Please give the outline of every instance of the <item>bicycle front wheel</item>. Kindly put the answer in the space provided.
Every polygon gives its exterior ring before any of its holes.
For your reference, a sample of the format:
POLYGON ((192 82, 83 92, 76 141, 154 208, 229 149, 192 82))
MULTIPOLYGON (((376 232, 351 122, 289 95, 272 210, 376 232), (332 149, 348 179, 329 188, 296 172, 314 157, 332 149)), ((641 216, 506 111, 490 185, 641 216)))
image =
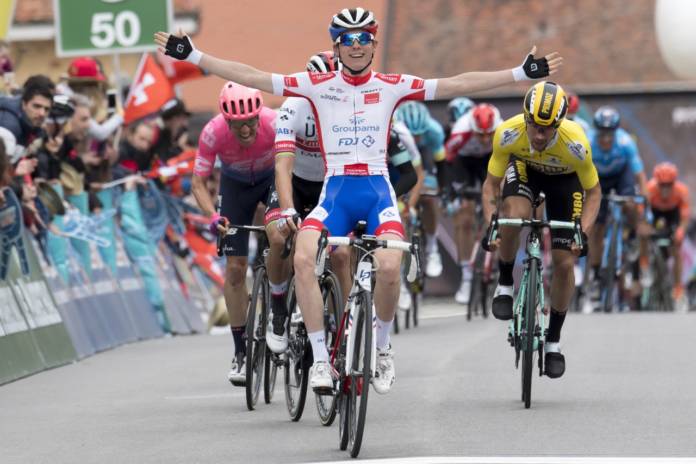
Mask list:
POLYGON ((265 267, 261 266, 256 270, 248 310, 246 332, 247 337, 246 356, 246 402, 249 410, 253 410, 258 400, 262 383, 264 362, 266 354, 265 337, 266 308, 268 307, 268 280, 265 267))
POLYGON ((286 405, 289 414, 292 421, 299 421, 302 416, 305 405, 308 385, 308 375, 311 364, 311 348, 308 343, 306 331, 304 324, 297 316, 298 309, 296 303, 295 286, 293 277, 288 290, 288 350, 286 356, 284 379, 284 385, 286 405))
MULTIPOLYGON (((340 344, 342 336, 339 332, 343 302, 340 285, 337 278, 333 273, 329 273, 323 280, 321 287, 324 304, 324 316, 325 338, 330 359, 336 359, 334 352, 340 344)), ((329 426, 334 422, 337 412, 337 394, 329 395, 315 395, 316 406, 320 421, 325 426, 329 426)))
POLYGON ((360 295, 359 309, 350 334, 353 338, 352 349, 353 347, 350 380, 351 385, 349 398, 350 410, 349 416, 350 420, 349 439, 350 453, 351 457, 357 457, 361 447, 366 418, 369 388, 371 379, 372 331, 373 330, 372 301, 371 294, 364 292, 360 295))
POLYGON ((538 284, 538 267, 535 259, 531 259, 529 263, 528 276, 525 299, 525 303, 522 316, 523 320, 522 353, 522 401, 524 402, 525 408, 529 408, 531 404, 531 391, 534 351, 534 341, 536 325, 536 311, 538 284))

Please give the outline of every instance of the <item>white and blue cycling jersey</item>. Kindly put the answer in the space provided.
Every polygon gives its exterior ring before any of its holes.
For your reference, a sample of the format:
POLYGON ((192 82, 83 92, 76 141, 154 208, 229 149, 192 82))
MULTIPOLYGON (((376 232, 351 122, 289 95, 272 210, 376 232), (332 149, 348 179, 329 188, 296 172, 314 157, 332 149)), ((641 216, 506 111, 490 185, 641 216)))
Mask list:
POLYGON ((599 142, 599 132, 595 131, 590 135, 590 139, 592 152, 592 159, 600 178, 620 176, 629 167, 634 175, 644 171, 643 163, 640 157, 637 146, 634 140, 625 130, 618 128, 615 133, 614 141, 610 150, 606 151, 601 149, 599 142))

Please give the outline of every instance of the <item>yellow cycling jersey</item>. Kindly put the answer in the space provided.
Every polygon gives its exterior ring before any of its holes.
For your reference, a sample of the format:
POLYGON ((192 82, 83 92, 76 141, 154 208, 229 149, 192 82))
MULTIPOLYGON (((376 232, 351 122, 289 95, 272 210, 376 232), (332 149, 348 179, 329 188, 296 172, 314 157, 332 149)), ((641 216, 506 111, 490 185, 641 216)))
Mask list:
POLYGON ((554 136, 544 151, 538 153, 531 148, 526 129, 524 114, 520 114, 505 121, 496 129, 493 141, 493 151, 488 166, 488 172, 495 177, 503 177, 509 161, 511 157, 522 160, 529 168, 550 175, 577 173, 581 186, 586 190, 596 186, 599 180, 597 172, 592 160, 590 144, 581 126, 574 122, 566 119, 562 121, 554 136))

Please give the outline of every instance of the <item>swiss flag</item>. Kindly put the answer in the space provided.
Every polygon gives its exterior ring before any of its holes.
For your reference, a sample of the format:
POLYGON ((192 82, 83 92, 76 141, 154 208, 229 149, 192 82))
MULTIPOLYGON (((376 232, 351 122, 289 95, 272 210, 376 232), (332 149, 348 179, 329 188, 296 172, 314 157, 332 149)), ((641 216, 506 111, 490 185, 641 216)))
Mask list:
POLYGON ((203 77, 208 74, 204 70, 193 64, 185 61, 181 61, 174 59, 159 52, 157 52, 157 61, 163 69, 166 76, 172 85, 176 85, 184 81, 203 77))
POLYGON ((129 94, 126 100, 124 111, 124 122, 126 125, 136 120, 158 112, 163 104, 175 97, 175 95, 172 85, 166 76, 164 72, 158 65, 150 54, 144 54, 137 69, 129 94))

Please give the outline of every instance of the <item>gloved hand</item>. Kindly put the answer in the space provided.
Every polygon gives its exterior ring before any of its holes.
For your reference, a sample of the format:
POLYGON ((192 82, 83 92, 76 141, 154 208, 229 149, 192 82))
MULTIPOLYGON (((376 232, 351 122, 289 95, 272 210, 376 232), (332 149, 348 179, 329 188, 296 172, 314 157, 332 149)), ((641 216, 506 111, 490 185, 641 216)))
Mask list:
POLYGON ((209 229, 210 233, 216 236, 219 235, 218 225, 226 225, 228 222, 227 218, 223 217, 218 213, 214 213, 211 217, 211 220, 209 225, 209 229))
POLYGON ((539 58, 535 58, 534 54, 536 51, 536 45, 527 56, 522 64, 518 67, 513 69, 513 77, 515 81, 533 80, 545 77, 550 74, 550 67, 546 56, 539 58))
POLYGON ((165 46, 165 54, 173 57, 178 60, 184 60, 198 66, 203 54, 198 50, 195 47, 191 39, 185 35, 181 37, 171 34, 169 37, 165 46))

